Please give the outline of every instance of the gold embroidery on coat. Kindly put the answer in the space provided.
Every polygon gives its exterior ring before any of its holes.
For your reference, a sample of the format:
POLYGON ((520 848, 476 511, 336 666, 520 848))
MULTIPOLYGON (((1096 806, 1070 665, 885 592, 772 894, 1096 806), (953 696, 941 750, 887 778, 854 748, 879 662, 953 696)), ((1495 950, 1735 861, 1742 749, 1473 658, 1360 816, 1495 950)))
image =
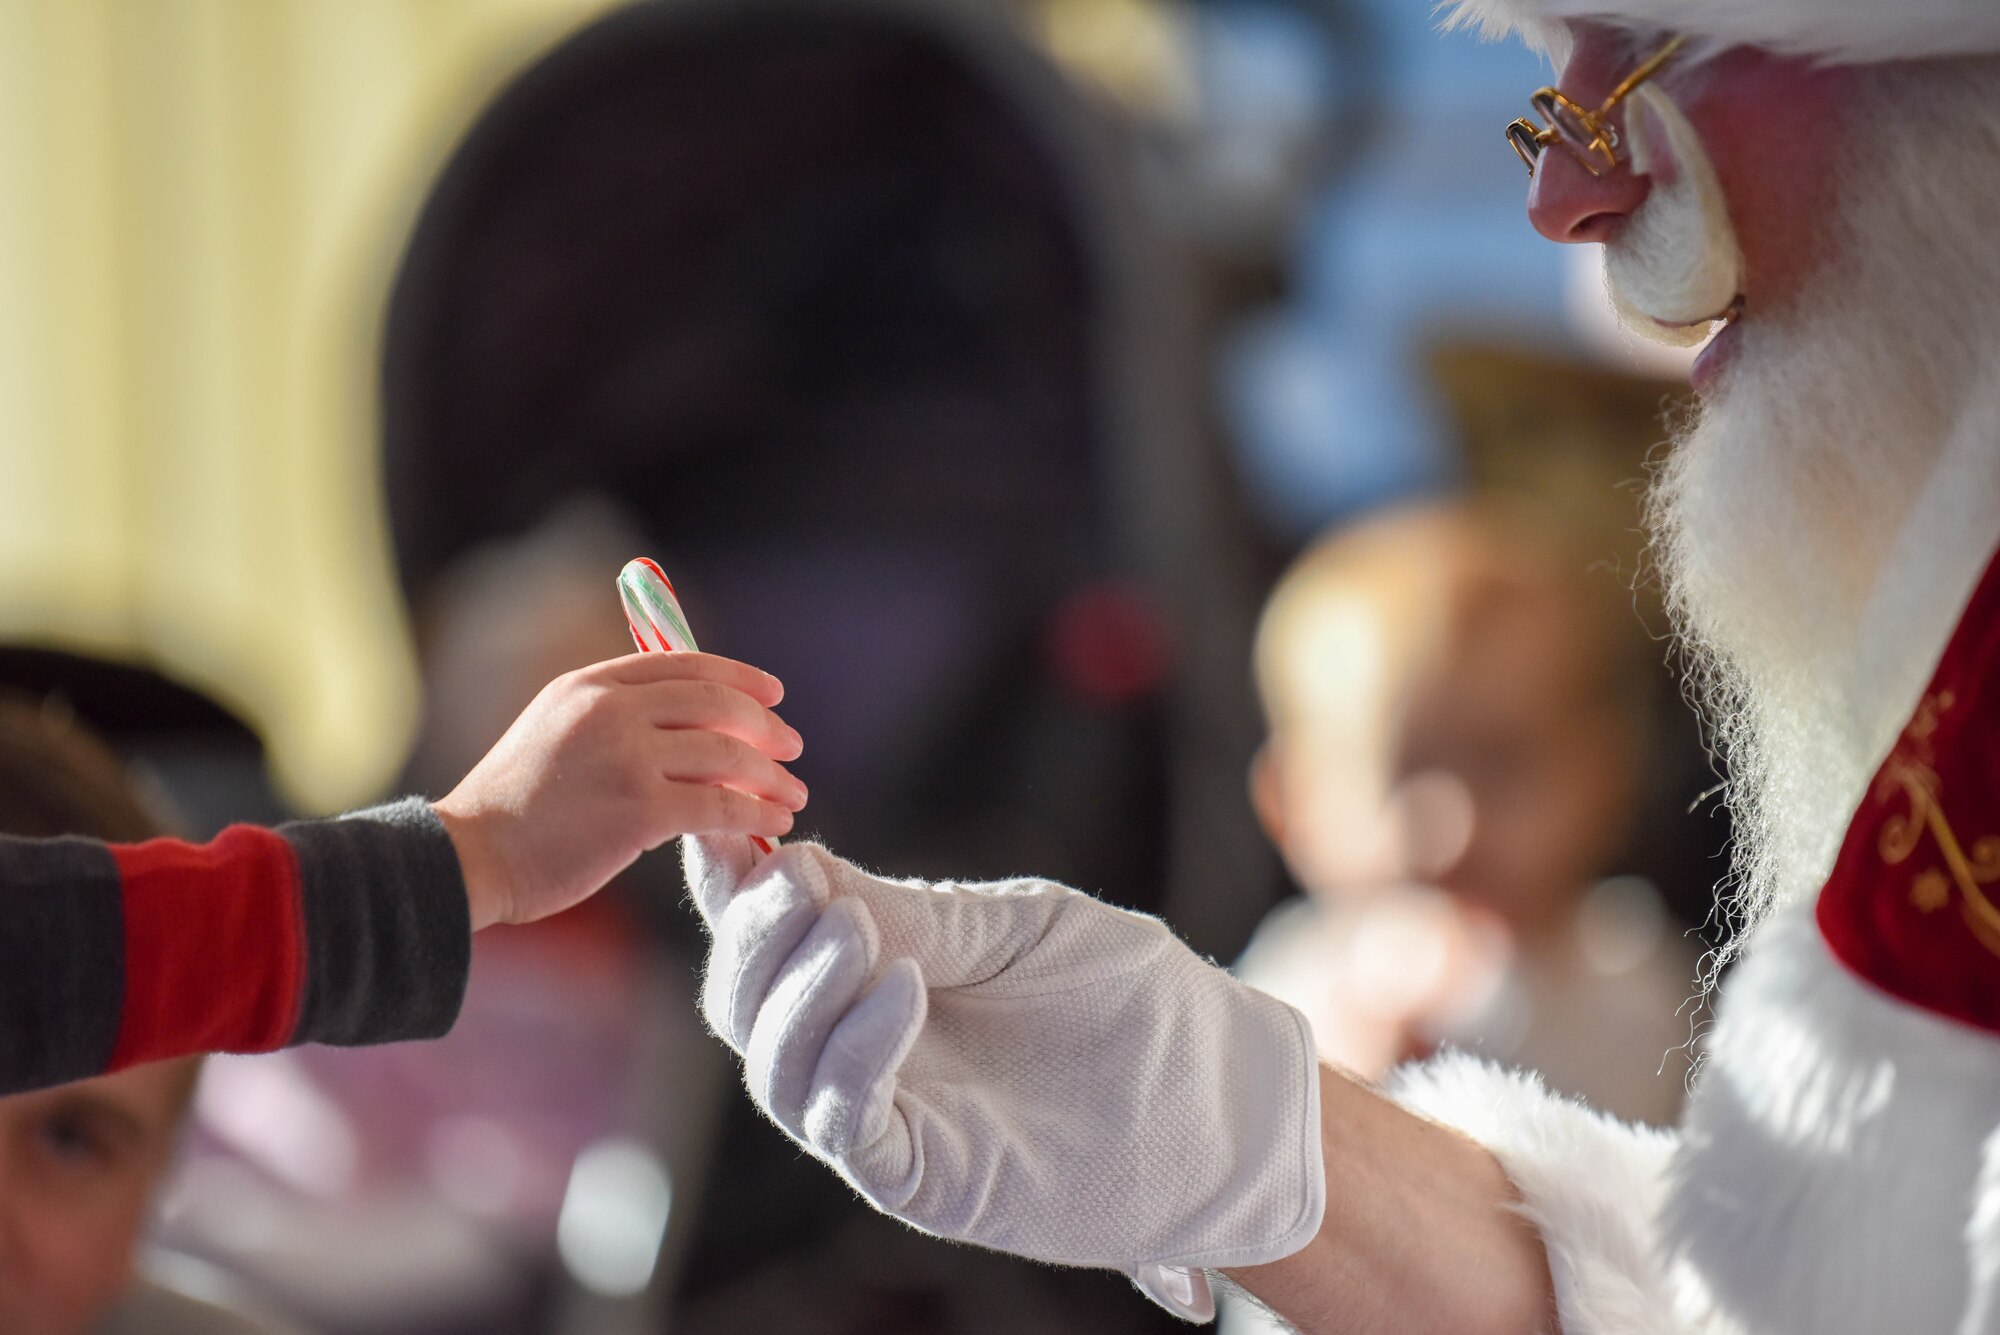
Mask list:
POLYGON ((1936 773, 1933 739, 1941 715, 1955 703, 1951 692, 1925 697, 1895 751, 1885 765, 1876 786, 1876 800, 1888 800, 1899 788, 1910 804, 1908 810, 1890 815, 1878 835, 1878 852, 1887 866, 1901 865, 1915 853, 1926 833, 1930 834, 1944 860, 1945 872, 1931 866, 1919 872, 1910 884, 1911 903, 1927 914, 1949 904, 1952 886, 1959 891, 1961 914, 1976 938, 1992 953, 2000 956, 2000 910, 1982 888, 2000 881, 2000 836, 1979 837, 1967 851, 1943 812, 1940 776, 1936 773))

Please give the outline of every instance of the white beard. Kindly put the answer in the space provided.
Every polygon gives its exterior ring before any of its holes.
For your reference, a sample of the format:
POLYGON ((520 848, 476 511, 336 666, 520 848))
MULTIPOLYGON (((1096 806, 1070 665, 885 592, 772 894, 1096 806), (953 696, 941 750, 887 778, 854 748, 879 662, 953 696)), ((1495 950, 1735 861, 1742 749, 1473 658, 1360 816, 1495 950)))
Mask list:
POLYGON ((1691 669, 1692 691, 1725 762, 1737 843, 1725 913, 1735 930, 1718 966, 1771 910, 1817 891, 1831 865, 1856 802, 1908 718, 2000 533, 2000 64, 1987 61, 1873 69, 1860 76, 1829 253, 1805 298, 1782 309, 1757 308, 1754 280, 1734 359, 1657 474, 1648 505, 1655 560, 1691 669))

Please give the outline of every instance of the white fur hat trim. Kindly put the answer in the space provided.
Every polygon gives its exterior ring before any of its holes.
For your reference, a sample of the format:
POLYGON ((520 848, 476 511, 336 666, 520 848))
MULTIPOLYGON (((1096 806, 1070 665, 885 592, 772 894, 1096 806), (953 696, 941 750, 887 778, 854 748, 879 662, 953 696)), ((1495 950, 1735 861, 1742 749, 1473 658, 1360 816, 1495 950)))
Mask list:
POLYGON ((1718 46, 1752 45, 1786 53, 1816 56, 1839 63, 1870 63, 1891 60, 2000 52, 2000 0, 1443 0, 1447 28, 1474 27, 1490 38, 1518 35, 1543 52, 1561 48, 1560 25, 1566 20, 1588 19, 1685 34, 1718 46))

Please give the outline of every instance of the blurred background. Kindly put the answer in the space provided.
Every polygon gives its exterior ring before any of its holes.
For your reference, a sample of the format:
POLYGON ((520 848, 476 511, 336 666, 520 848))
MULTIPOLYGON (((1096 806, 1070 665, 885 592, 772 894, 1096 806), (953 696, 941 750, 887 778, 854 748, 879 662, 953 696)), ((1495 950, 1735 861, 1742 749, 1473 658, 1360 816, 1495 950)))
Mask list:
MULTIPOLYGON (((1427 5, 1375 0, 0 0, 0 690, 110 745, 149 811, 186 836, 449 788, 550 676, 627 648, 611 580, 626 557, 650 553, 674 576, 703 644, 781 675, 814 798, 803 824, 850 857, 903 874, 1050 875, 1170 920, 1195 947, 1306 1008, 1329 1056, 1367 1075, 1445 1042, 1476 1045, 1641 1116, 1671 1117, 1685 1069, 1694 958, 1727 832, 1644 578, 1637 495, 1678 368, 1618 341, 1592 265, 1534 237, 1502 128, 1550 73, 1522 50, 1433 33, 1427 5)), ((755 1116, 692 1007, 701 943, 669 850, 582 912, 480 937, 464 1020, 439 1044, 210 1060, 143 1261, 152 1279, 285 1329, 332 1332, 1169 1330, 1118 1276, 1043 1269, 933 1242, 874 1215, 755 1116)))

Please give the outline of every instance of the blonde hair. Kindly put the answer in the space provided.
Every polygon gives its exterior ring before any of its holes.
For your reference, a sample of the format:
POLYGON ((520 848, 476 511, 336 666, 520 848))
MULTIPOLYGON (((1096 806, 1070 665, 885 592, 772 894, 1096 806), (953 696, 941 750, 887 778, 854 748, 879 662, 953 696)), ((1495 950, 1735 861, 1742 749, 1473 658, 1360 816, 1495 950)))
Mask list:
POLYGON ((1308 700, 1364 698, 1391 708, 1402 691, 1442 655, 1532 602, 1554 602, 1572 613, 1593 657, 1595 679, 1622 701, 1639 704, 1651 696, 1630 647, 1643 642, 1623 591, 1612 578, 1589 579, 1587 564, 1527 511, 1504 501, 1431 502, 1387 510, 1325 535, 1300 554, 1275 586, 1259 619, 1253 657, 1258 690, 1273 731, 1293 725, 1308 700))

